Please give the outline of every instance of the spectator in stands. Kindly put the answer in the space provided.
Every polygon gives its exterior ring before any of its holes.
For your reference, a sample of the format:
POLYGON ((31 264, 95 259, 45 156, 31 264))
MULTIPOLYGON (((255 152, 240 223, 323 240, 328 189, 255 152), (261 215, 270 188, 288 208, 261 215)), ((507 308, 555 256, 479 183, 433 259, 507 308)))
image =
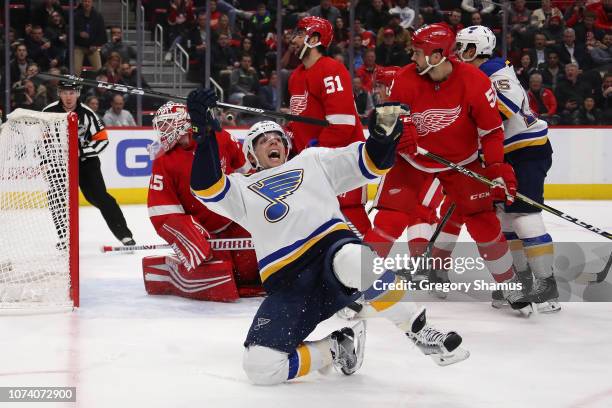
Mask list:
POLYGON ((252 38, 247 36, 242 39, 240 47, 237 52, 237 56, 240 61, 242 56, 246 55, 250 56, 253 63, 253 67, 257 70, 259 70, 261 64, 258 56, 253 47, 253 42, 252 38))
POLYGON ((589 96, 584 99, 581 107, 573 113, 572 117, 573 124, 577 125, 588 126, 594 126, 602 124, 602 113, 601 109, 597 108, 595 104, 595 100, 593 96, 589 96))
POLYGON ((481 14, 479 12, 475 12, 470 15, 470 25, 474 26, 475 25, 483 25, 483 22, 481 14))
POLYGON ((44 70, 46 70, 50 67, 55 67, 59 66, 59 62, 55 55, 50 41, 43 36, 43 29, 39 26, 32 26, 30 33, 25 40, 25 44, 28 50, 28 56, 44 70))
POLYGON ((578 65, 580 69, 588 69, 590 65, 590 56, 587 51, 585 46, 576 43, 576 38, 575 31, 571 28, 567 28, 564 32, 562 45, 557 46, 557 50, 560 60, 564 64, 573 63, 578 65))
POLYGON ((591 43, 590 46, 594 45, 595 41, 603 38, 605 31, 595 27, 595 21, 596 15, 591 11, 586 11, 582 22, 576 24, 573 28, 575 32, 576 36, 576 43, 587 46, 591 43))
POLYGON ((74 60, 75 74, 80 76, 85 56, 87 57, 92 67, 97 71, 102 67, 101 59, 99 50, 107 41, 105 25, 103 17, 93 8, 93 0, 81 0, 81 4, 76 10, 74 14, 74 25, 75 39, 74 60))
POLYGON ((20 81, 25 78, 27 66, 33 62, 28 56, 28 51, 26 45, 20 42, 15 48, 14 59, 10 63, 10 73, 11 83, 13 84, 20 81))
POLYGON ((102 118, 104 114, 105 113, 100 111, 99 101, 97 97, 95 96, 88 96, 85 101, 85 103, 98 117, 102 118))
POLYGON ((269 33, 275 32, 274 20, 269 10, 267 10, 265 3, 259 3, 255 14, 249 21, 249 23, 246 28, 247 32, 253 33, 253 45, 256 53, 260 53, 260 55, 264 55, 266 53, 267 49, 265 42, 269 33))
POLYGON ((549 124, 553 125, 558 123, 560 117, 556 114, 557 108, 557 101, 553 92, 549 89, 542 86, 543 82, 542 75, 536 72, 529 77, 529 85, 528 96, 530 109, 549 124))
MULTIPOLYGON (((228 15, 229 19, 229 24, 233 31, 236 27, 235 23, 236 21, 236 17, 238 16, 246 20, 248 20, 253 17, 254 13, 253 12, 241 10, 234 7, 231 2, 227 2, 223 0, 218 0, 220 1, 215 1, 215 9, 219 12, 228 15)), ((243 1, 242 3, 247 3, 243 1)))
MULTIPOLYGON (((58 88, 59 80, 55 79, 50 79, 43 82, 46 89, 47 99, 47 103, 51 103, 57 101, 59 98, 59 92, 58 88)), ((55 75, 61 75, 61 72, 59 68, 49 68, 48 73, 55 75)))
MULTIPOLYGON (((119 69, 119 78, 118 83, 134 87, 137 87, 137 68, 126 61, 121 63, 119 69)), ((141 76, 141 88, 149 90, 150 86, 145 79, 145 78, 141 76)))
POLYGON ((345 26, 344 19, 341 17, 337 17, 334 23, 333 44, 338 47, 344 50, 348 46, 349 38, 349 34, 348 30, 345 26))
POLYGON ((411 33, 400 25, 401 20, 399 14, 390 14, 389 21, 388 25, 380 29, 377 34, 377 45, 383 44, 384 36, 384 31, 388 29, 394 30, 395 38, 395 42, 403 47, 410 41, 411 33))
POLYGON ((237 55, 236 50, 231 47, 230 48, 228 36, 223 34, 218 37, 216 44, 211 48, 211 66, 212 74, 215 79, 219 79, 221 75, 229 75, 233 69, 234 65, 237 61, 237 55))
POLYGON ((168 62, 172 60, 172 53, 177 44, 181 43, 186 39, 189 32, 195 23, 195 11, 192 0, 170 0, 168 11, 167 23, 169 27, 169 40, 171 44, 164 58, 164 60, 168 62))
POLYGON ((563 13, 565 13, 567 9, 571 7, 575 2, 575 0, 552 0, 552 6, 555 7, 559 8, 563 13))
POLYGON ((514 67, 520 65, 520 59, 523 53, 521 49, 515 40, 514 33, 508 32, 505 37, 506 41, 507 51, 507 60, 511 62, 514 67))
POLYGON ((588 9, 596 14, 595 27, 599 29, 608 31, 612 30, 612 0, 604 0, 592 3, 587 6, 588 9))
POLYGON ((597 69, 604 71, 609 71, 612 67, 612 33, 606 33, 603 37, 602 42, 596 42, 594 46, 589 49, 589 52, 594 65, 597 69))
POLYGON ((260 100, 263 109, 272 110, 276 110, 278 105, 279 100, 279 96, 277 91, 277 87, 279 79, 277 73, 274 71, 272 71, 268 78, 268 81, 266 85, 260 87, 258 91, 258 96, 260 100))
POLYGON ((136 123, 131 113, 124 109, 125 103, 123 95, 119 94, 114 94, 112 98, 111 107, 105 114, 102 118, 106 126, 136 126, 136 123))
POLYGON ((115 83, 119 82, 121 78, 120 69, 122 62, 121 56, 116 52, 111 52, 106 62, 100 72, 101 73, 105 74, 108 79, 108 82, 115 83))
POLYGON ((515 0, 512 4, 512 6, 508 13, 509 23, 513 31, 518 32, 521 28, 525 28, 530 22, 531 11, 525 7, 525 0, 515 0))
POLYGON ((463 25, 461 22, 461 17, 462 17, 460 9, 457 8, 452 10, 448 13, 447 18, 441 24, 447 27, 456 34, 465 27, 463 25))
POLYGON ((355 76, 360 79, 360 85, 368 92, 372 92, 375 78, 376 70, 378 66, 376 63, 376 54, 375 50, 369 49, 364 52, 363 63, 359 68, 355 70, 355 76))
POLYGON ((200 71, 198 76, 203 78, 206 59, 206 49, 208 42, 206 39, 207 33, 206 25, 207 27, 206 12, 201 12, 197 14, 196 26, 191 29, 188 35, 188 51, 190 58, 198 62, 198 68, 200 71))
POLYGON ((597 89, 595 93, 597 106, 602 110, 602 124, 607 125, 612 125, 612 73, 610 71, 604 75, 601 87, 597 89))
POLYGON ((564 28, 562 22, 562 18, 558 16, 552 16, 544 26, 543 32, 547 38, 547 46, 552 46, 561 44, 563 38, 564 28))
POLYGON ((531 75, 536 71, 536 69, 533 63, 529 54, 525 52, 521 57, 519 66, 515 68, 516 75, 524 89, 528 89, 529 85, 529 79, 531 75))
MULTIPOLYGON (((417 14, 417 21, 419 13, 423 19, 425 24, 430 24, 442 21, 443 15, 438 0, 409 0, 408 6, 416 11, 417 3, 419 7, 419 12, 415 14, 417 14)), ((414 28, 416 29, 420 27, 420 25, 415 25, 414 28)))
POLYGON ((360 19, 356 18, 354 22, 354 33, 360 35, 362 40, 362 45, 368 48, 372 48, 376 47, 376 37, 373 32, 366 29, 363 26, 360 19))
MULTIPOLYGON (((218 23, 218 21, 222 13, 222 11, 218 9, 218 4, 217 0, 211 0, 210 3, 211 12, 210 13, 210 26, 213 32, 216 28, 218 23)), ((230 17, 230 25, 232 20, 230 17)))
POLYGON ((227 35, 230 40, 230 44, 233 46, 236 46, 242 38, 242 33, 238 30, 236 30, 231 27, 229 18, 227 14, 222 13, 219 18, 217 26, 214 31, 214 32, 210 34, 214 37, 223 34, 227 35))
POLYGON ((68 49, 68 33, 64 18, 61 13, 55 11, 50 15, 50 20, 45 30, 45 35, 51 43, 54 56, 58 62, 57 66, 66 65, 68 57, 67 55, 68 49))
POLYGON ((585 5, 587 0, 577 0, 571 7, 567 9, 565 13, 564 18, 568 27, 573 27, 578 23, 583 21, 584 15, 586 9, 585 5))
POLYGON ((542 0, 540 8, 534 10, 532 16, 538 19, 538 28, 543 28, 545 24, 547 24, 549 20, 552 16, 557 16, 561 18, 563 16, 561 11, 557 7, 553 7, 551 0, 542 0))
POLYGON ((240 65, 232 71, 230 78, 230 95, 229 99, 231 103, 238 104, 242 104, 243 99, 246 95, 253 96, 257 94, 259 86, 259 80, 256 72, 252 65, 251 56, 245 55, 240 59, 240 65))
POLYGON ((59 1, 60 0, 44 0, 39 6, 35 8, 32 14, 32 24, 40 26, 45 29, 52 18, 53 13, 58 13, 64 18, 64 13, 59 1))
POLYGON ((355 103, 356 108, 362 124, 367 124, 367 119, 374 105, 371 94, 362 86, 362 82, 359 77, 355 77, 352 82, 353 92, 355 103))
MULTIPOLYGON (((373 48, 366 48, 363 44, 363 40, 360 34, 353 34, 353 43, 352 48, 353 46, 354 68, 355 70, 359 68, 363 65, 364 61, 364 55, 365 51, 373 48)), ((348 46, 344 53, 344 57, 345 61, 349 62, 349 51, 348 46)))
POLYGON ((40 71, 38 64, 34 63, 32 63, 27 66, 26 70, 25 77, 24 79, 28 79, 33 81, 36 87, 43 84, 43 79, 37 76, 40 71))
POLYGON ((572 124, 572 116, 577 109, 582 105, 585 97, 589 96, 593 96, 594 93, 589 82, 580 77, 578 67, 575 63, 569 63, 565 65, 565 78, 560 81, 555 91, 558 104, 558 110, 560 110, 561 124, 572 124))
POLYGON ((536 33, 534 37, 534 48, 530 49, 529 52, 530 57, 534 64, 538 69, 544 64, 546 63, 546 51, 547 53, 546 44, 546 36, 542 33, 536 33))
POLYGON ((333 6, 331 0, 320 0, 319 6, 313 7, 307 11, 308 15, 313 16, 320 17, 328 20, 332 24, 334 24, 337 18, 342 16, 339 9, 333 6))
POLYGON ((371 0, 371 6, 365 14, 365 25, 369 31, 378 32, 380 28, 386 26, 388 22, 389 18, 388 8, 386 6, 383 2, 383 0, 371 0))
POLYGON ((25 79, 14 86, 15 108, 21 108, 40 111, 47 105, 46 88, 42 85, 37 87, 31 79, 25 79))
POLYGON ((461 5, 461 9, 468 13, 473 17, 473 13, 478 13, 486 21, 490 24, 491 16, 495 9, 495 4, 489 0, 462 0, 461 5))
POLYGON ((404 48, 395 42, 395 32, 391 29, 385 29, 384 32, 383 43, 376 47, 376 63, 383 66, 402 66, 409 63, 409 57, 404 48))
POLYGON ((412 27, 415 19, 416 14, 414 10, 408 6, 408 0, 397 0, 394 7, 389 10, 389 14, 396 14, 400 16, 400 25, 405 29, 412 27))
POLYGON ((122 29, 117 26, 112 26, 110 29, 110 33, 111 37, 110 42, 108 42, 102 47, 101 52, 102 61, 106 61, 110 56, 112 52, 118 53, 121 58, 121 60, 126 62, 136 60, 137 56, 136 50, 129 45, 123 43, 122 33, 122 29))
POLYGON ((556 51, 551 50, 547 53, 546 60, 546 64, 540 66, 540 73, 542 74, 544 87, 545 86, 555 91, 558 84, 560 80, 564 78, 564 71, 563 67, 560 63, 559 57, 556 51))
MULTIPOLYGON (((103 87, 90 87, 87 91, 84 97, 85 101, 88 96, 95 96, 98 98, 100 111, 104 112, 111 107, 111 102, 113 93, 105 88, 103 87)), ((103 74, 98 74, 95 79, 102 82, 108 82, 108 78, 103 74)))

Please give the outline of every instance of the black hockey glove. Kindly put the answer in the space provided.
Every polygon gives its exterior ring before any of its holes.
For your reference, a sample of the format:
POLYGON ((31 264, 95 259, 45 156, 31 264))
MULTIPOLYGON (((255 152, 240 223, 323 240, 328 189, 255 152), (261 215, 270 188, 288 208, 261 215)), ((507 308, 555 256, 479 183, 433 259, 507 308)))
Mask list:
POLYGON ((190 92, 187 99, 187 108, 191 119, 193 131, 193 138, 197 143, 201 143, 206 136, 211 132, 220 131, 221 127, 220 123, 214 116, 212 109, 217 106, 217 96, 213 89, 206 89, 201 87, 190 92))
POLYGON ((401 136, 403 131, 403 125, 400 116, 409 114, 409 110, 408 107, 397 102, 387 102, 378 105, 377 104, 369 116, 368 125, 370 136, 380 142, 389 143, 395 140, 401 136))

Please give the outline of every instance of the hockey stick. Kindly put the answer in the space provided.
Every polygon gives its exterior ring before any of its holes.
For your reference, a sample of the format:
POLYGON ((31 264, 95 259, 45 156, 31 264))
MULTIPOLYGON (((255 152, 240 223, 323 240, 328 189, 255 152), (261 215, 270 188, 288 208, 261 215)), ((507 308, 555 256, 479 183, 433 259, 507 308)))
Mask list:
POLYGON ((604 282, 609 272, 612 267, 612 253, 604 267, 601 272, 595 273, 582 272, 575 280, 578 283, 583 284, 587 284, 592 282, 595 283, 599 283, 604 282))
MULTIPOLYGON (((254 248, 251 238, 233 238, 231 239, 214 239, 208 240, 213 250, 250 250, 254 248)), ((167 244, 150 244, 146 245, 124 246, 101 246, 101 252, 105 253, 108 252, 129 252, 145 250, 172 249, 171 245, 167 244)))
MULTIPOLYGON (((45 73, 36 74, 44 79, 69 80, 77 82, 83 85, 107 89, 111 91, 151 97, 167 100, 172 100, 185 102, 188 99, 185 97, 172 95, 148 89, 144 89, 120 84, 115 84, 107 82, 87 79, 72 75, 58 75, 45 73)), ((217 102, 217 106, 228 109, 232 109, 255 115, 259 115, 272 118, 284 119, 288 121, 293 121, 311 124, 321 126, 328 126, 329 123, 325 120, 279 112, 244 106, 235 105, 222 102, 217 102)))
MULTIPOLYGON (((571 216, 545 204, 541 204, 518 192, 515 197, 532 206, 550 213, 606 238, 612 240, 612 234, 609 233, 602 229, 586 223, 575 217, 571 216)), ((477 180, 491 187, 499 186, 499 184, 477 173, 430 152, 418 146, 418 153, 423 155, 437 162, 453 169, 467 176, 477 180)))

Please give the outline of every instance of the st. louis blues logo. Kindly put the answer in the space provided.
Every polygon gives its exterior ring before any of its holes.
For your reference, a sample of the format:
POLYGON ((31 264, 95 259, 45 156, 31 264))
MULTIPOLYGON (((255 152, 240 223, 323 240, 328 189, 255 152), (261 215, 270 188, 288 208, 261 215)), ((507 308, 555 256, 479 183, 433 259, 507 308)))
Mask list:
POLYGON ((296 169, 271 176, 261 180, 248 186, 248 188, 271 203, 264 209, 264 216, 269 222, 274 223, 283 219, 289 211, 289 206, 283 200, 297 190, 301 184, 303 179, 303 169, 296 169))

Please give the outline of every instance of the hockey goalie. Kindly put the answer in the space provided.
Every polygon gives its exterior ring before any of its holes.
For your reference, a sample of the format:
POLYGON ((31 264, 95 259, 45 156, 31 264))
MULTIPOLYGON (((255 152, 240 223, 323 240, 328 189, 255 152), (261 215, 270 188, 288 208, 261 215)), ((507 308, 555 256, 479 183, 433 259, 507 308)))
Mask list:
MULTIPOLYGON (((195 145, 192 139, 192 125, 185 105, 169 101, 157 110, 153 123, 158 139, 148 148, 153 164, 147 200, 149 217, 158 235, 172 246, 174 254, 163 256, 150 256, 142 259, 145 290, 150 294, 175 295, 199 300, 218 301, 234 301, 240 297, 259 296, 262 292, 256 258, 253 250, 212 250, 209 239, 251 238, 241 226, 209 210, 191 195, 189 183, 195 145)), ((247 173, 250 168, 238 142, 225 130, 216 135, 220 143, 220 153, 223 170, 227 175, 233 172, 247 173)))

